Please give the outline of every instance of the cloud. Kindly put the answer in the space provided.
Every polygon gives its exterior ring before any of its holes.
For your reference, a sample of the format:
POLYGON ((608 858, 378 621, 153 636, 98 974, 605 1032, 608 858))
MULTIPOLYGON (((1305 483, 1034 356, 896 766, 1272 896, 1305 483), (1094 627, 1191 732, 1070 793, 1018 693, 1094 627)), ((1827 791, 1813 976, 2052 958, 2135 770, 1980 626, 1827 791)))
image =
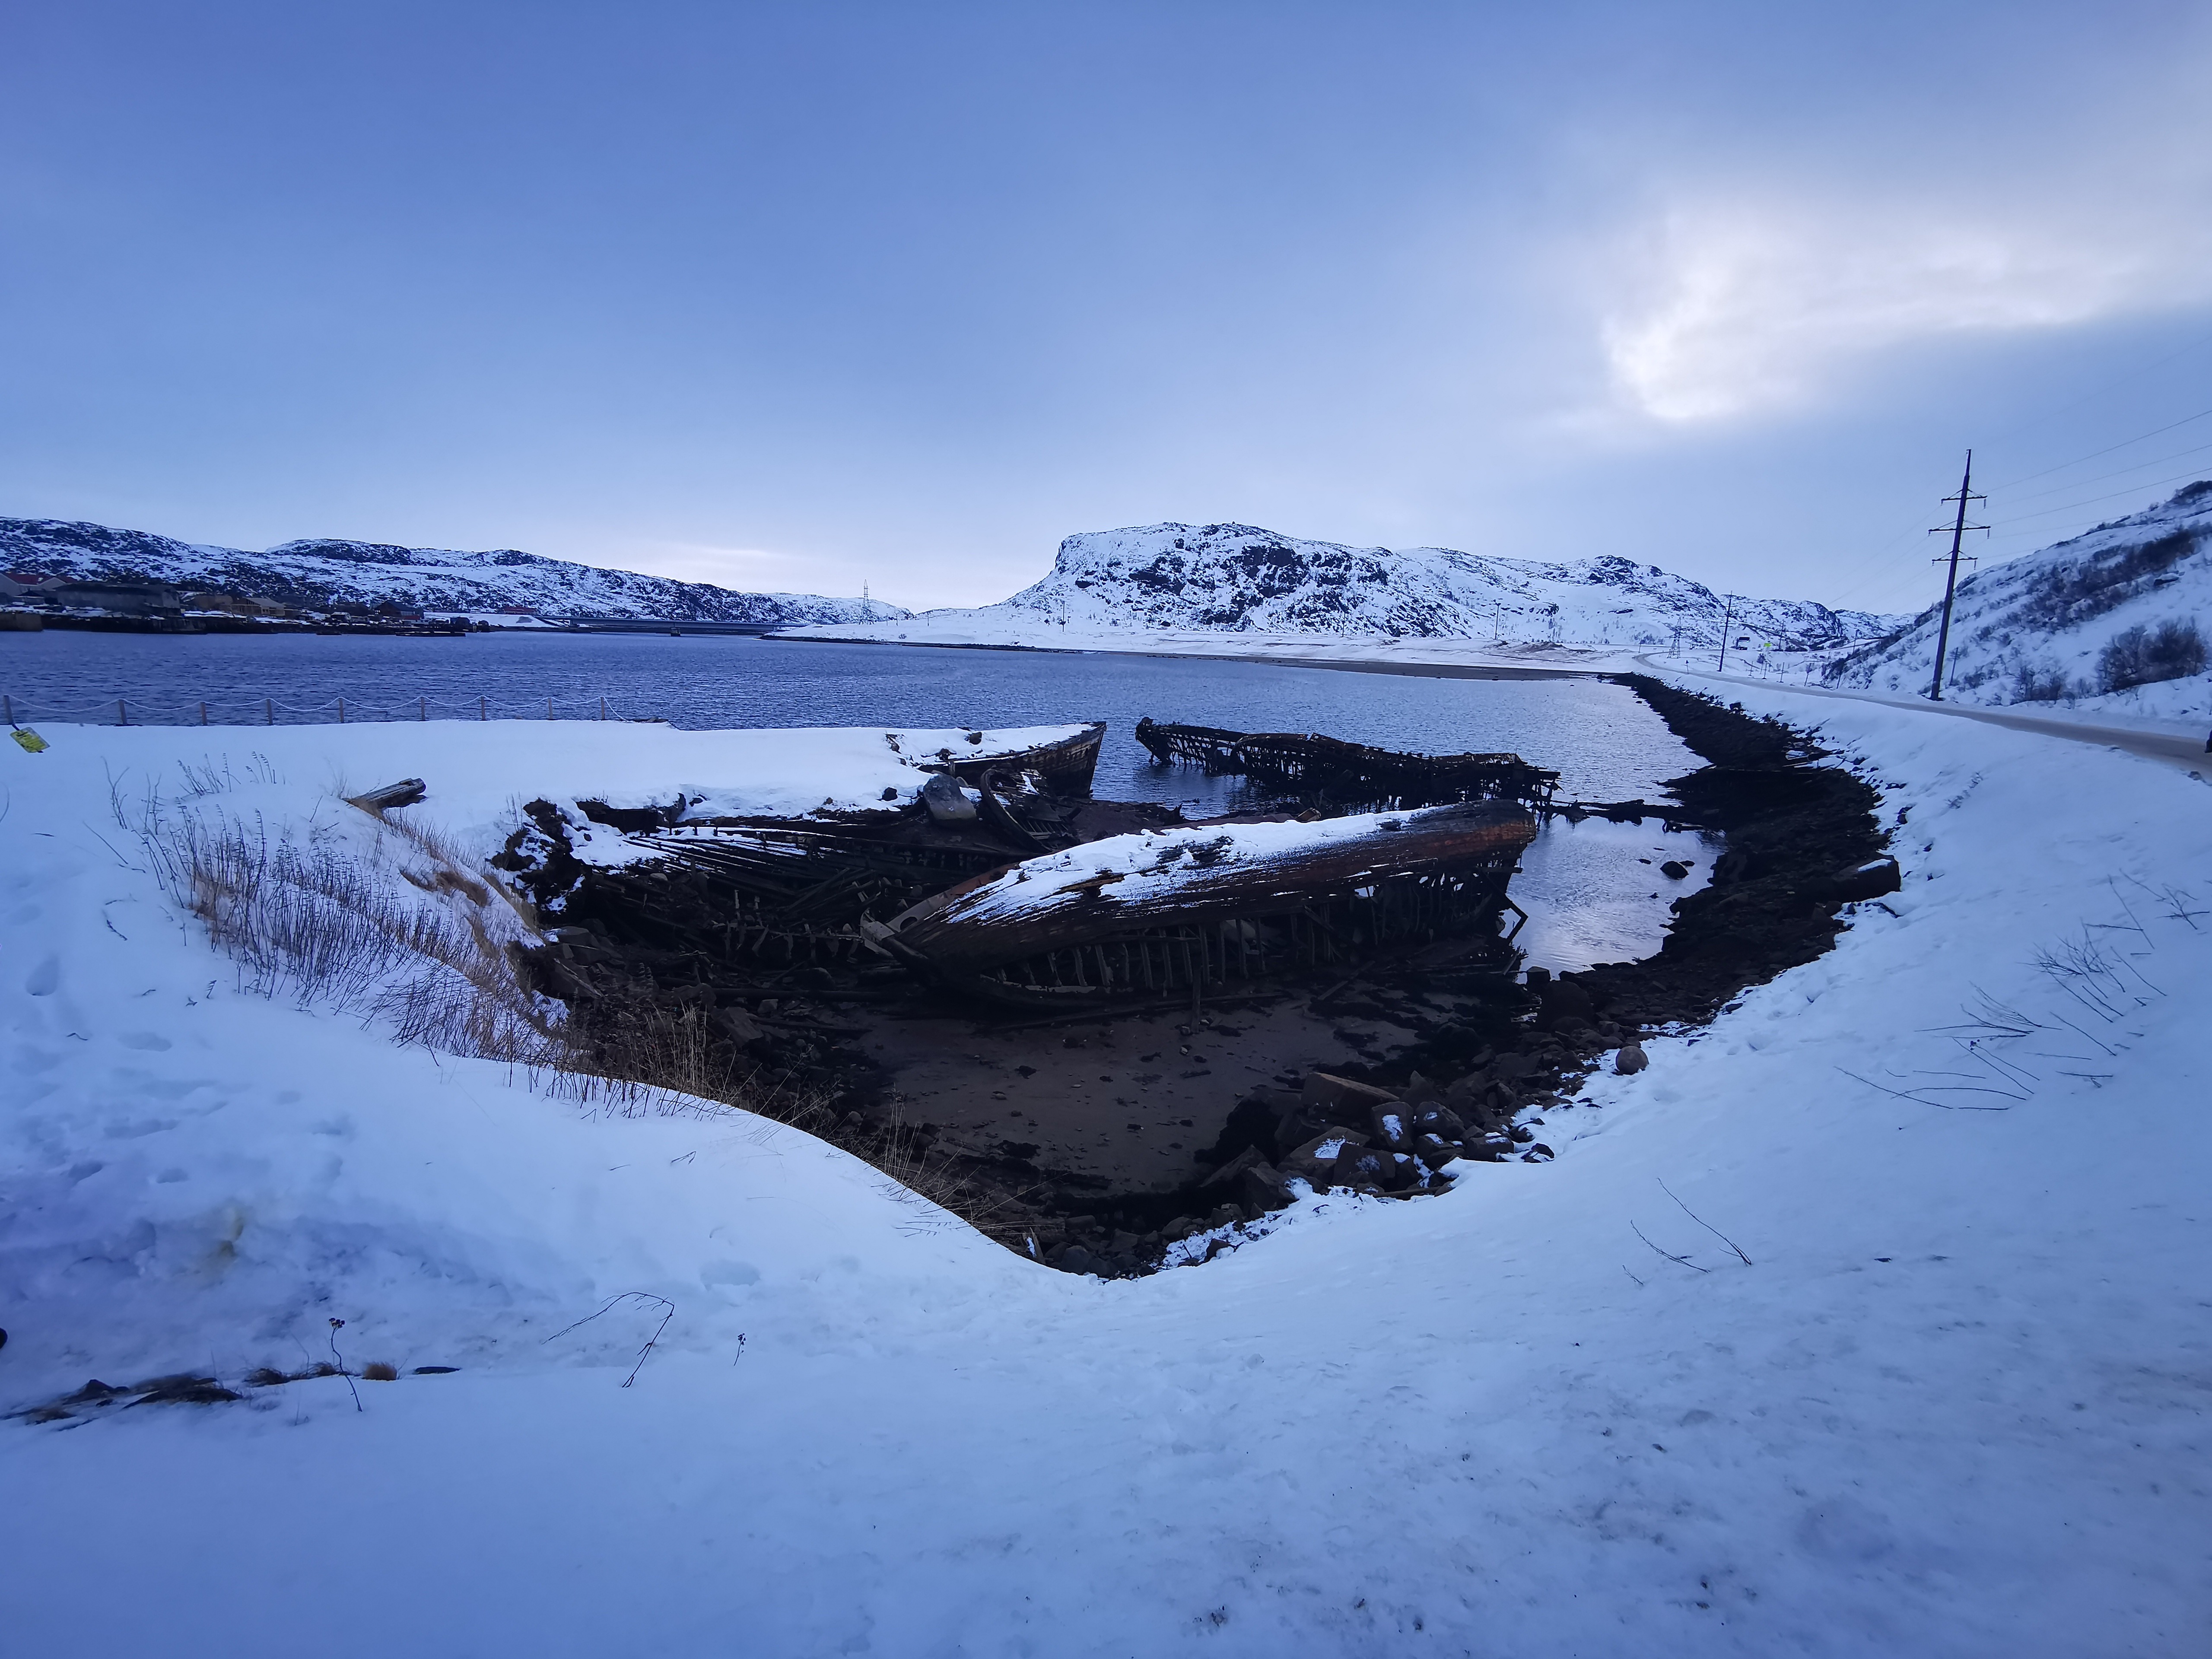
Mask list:
POLYGON ((2140 202, 2128 215, 2044 206, 2002 215, 1963 216, 1948 204, 1733 203, 1674 206, 1638 236, 1641 252, 1626 261, 1631 280, 1602 318, 1602 341, 1617 395, 1641 414, 1669 424, 1721 420, 1814 404, 1861 360, 1883 350, 1942 337, 2055 329, 2212 298, 2212 264, 2200 189, 2156 213, 2140 202))

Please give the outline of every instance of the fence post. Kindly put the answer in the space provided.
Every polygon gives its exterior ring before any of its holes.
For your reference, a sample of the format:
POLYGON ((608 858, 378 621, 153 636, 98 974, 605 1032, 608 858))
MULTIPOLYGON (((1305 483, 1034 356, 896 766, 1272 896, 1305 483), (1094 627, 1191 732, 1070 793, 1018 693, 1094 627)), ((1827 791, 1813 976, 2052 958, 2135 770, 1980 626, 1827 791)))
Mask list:
POLYGON ((128 726, 127 711, 124 701, 118 697, 118 725, 125 726, 128 726))
POLYGON ((480 720, 488 720, 488 699, 480 696, 480 720))
POLYGON ((345 713, 343 699, 342 696, 337 699, 338 723, 345 724, 345 713))
POLYGON ((604 695, 599 700, 599 719, 603 722, 607 719, 605 701, 604 695))
POLYGON ((553 699, 549 696, 547 702, 548 708, 547 718, 549 721, 554 720, 553 699))
POLYGON ((264 699, 266 723, 273 727, 273 699, 264 699))
POLYGON ((427 697, 420 699, 419 720, 423 722, 427 722, 427 697))
POLYGON ((199 704, 200 723, 205 727, 209 723, 207 704, 204 701, 199 704))

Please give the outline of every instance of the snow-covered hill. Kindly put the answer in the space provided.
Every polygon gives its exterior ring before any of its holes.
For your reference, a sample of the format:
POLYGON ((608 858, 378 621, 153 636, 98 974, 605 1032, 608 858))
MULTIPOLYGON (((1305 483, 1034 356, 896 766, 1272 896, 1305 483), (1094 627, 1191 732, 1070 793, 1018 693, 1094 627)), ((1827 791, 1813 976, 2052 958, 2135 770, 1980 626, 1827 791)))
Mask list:
POLYGON ((578 564, 520 551, 459 552, 330 539, 297 540, 257 553, 185 543, 156 534, 81 522, 0 518, 0 568, 86 580, 149 580, 270 599, 305 610, 390 603, 403 610, 444 614, 526 608, 549 617, 596 617, 772 624, 859 623, 904 617, 908 612, 883 603, 808 594, 742 592, 709 585, 578 564))
POLYGON ((1656 647, 1715 644, 1731 605, 1738 634, 1790 652, 1831 647, 1885 633, 1901 621, 1801 601, 1729 599, 1658 568, 1607 556, 1563 565, 1480 556, 1442 549, 1362 549, 1291 538, 1245 525, 1161 525, 1070 536, 1060 544, 1053 569, 1042 580, 991 607, 932 612, 866 636, 988 643, 1047 643, 1173 629, 1246 634, 1474 639, 1656 647))
MULTIPOLYGON (((2212 617, 2212 479, 2190 483, 2163 503, 2027 555, 1984 568, 1961 580, 1955 599, 1945 680, 1946 698, 1986 706, 2042 702, 2154 719, 2202 715, 2212 703, 2203 628, 2212 617)), ((1838 687, 1900 694, 1924 694, 1930 684, 1941 619, 1936 605, 1898 632, 1835 662, 1827 678, 1838 687)))

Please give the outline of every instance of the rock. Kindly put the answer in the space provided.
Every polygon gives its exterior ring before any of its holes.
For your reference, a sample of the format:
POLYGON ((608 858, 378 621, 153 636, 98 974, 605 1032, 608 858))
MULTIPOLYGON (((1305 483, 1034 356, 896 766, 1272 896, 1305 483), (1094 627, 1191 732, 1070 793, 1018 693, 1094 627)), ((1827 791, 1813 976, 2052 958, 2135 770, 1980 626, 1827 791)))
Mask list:
POLYGON ((1335 1124, 1286 1155, 1279 1166, 1284 1175, 1304 1177, 1317 1188, 1338 1182, 1339 1164, 1345 1156, 1365 1150, 1364 1131, 1335 1124))
POLYGON ((1266 1162, 1258 1147, 1248 1146, 1199 1182, 1200 1189, 1219 1186, 1235 1190, 1234 1184, 1245 1170, 1266 1162))
POLYGON ((1410 1112, 1402 1105, 1395 1102, 1375 1106, 1370 1115, 1370 1146, 1394 1152, 1409 1152, 1413 1146, 1413 1134, 1410 1112))
POLYGON ((1646 1054, 1638 1042, 1623 1043, 1614 1056, 1614 1071, 1620 1075, 1634 1075, 1647 1068, 1650 1062, 1646 1054))
POLYGON ((1309 1074, 1300 1092, 1303 1103, 1339 1109, 1337 1115, 1340 1119, 1345 1115, 1340 1109, 1346 1106, 1356 1108, 1362 1115, 1377 1103, 1397 1102, 1398 1097, 1391 1091, 1316 1071, 1309 1074))
POLYGON ((763 1029, 749 1012, 738 1006, 732 1006, 718 1009, 714 1021, 727 1036, 741 1046, 757 1040, 763 1035, 763 1029))
POLYGON ((1401 1095, 1407 1104, 1417 1107, 1442 1100, 1444 1097, 1441 1087, 1416 1071, 1412 1075, 1401 1095))
POLYGON ((1413 1128, 1417 1138, 1431 1137, 1448 1141, 1457 1141, 1465 1139, 1466 1124, 1460 1115, 1448 1106, 1431 1104, 1419 1107, 1413 1115, 1413 1128))
POLYGON ((1834 897, 1847 902, 1867 901, 1900 890, 1902 873, 1895 859, 1886 855, 1838 872, 1831 879, 1834 897))
POLYGON ((1670 860, 1662 863, 1659 867, 1661 873, 1669 878, 1678 880, 1687 878, 1690 867, 1686 861, 1670 860))
POLYGON ((1492 1131, 1484 1135, 1478 1152, 1474 1147, 1470 1147, 1470 1153, 1489 1161, 1498 1161, 1514 1151, 1514 1143, 1510 1136, 1501 1132, 1492 1131))
POLYGON ((1244 1219, 1245 1215, 1237 1204, 1228 1203, 1221 1206, 1205 1218, 1204 1229, 1210 1231, 1234 1224, 1244 1219))
POLYGON ((1548 1146, 1540 1142, 1535 1142, 1524 1152, 1522 1158, 1523 1162, 1548 1162, 1553 1160, 1555 1155, 1548 1146))
POLYGON ((1245 1206, 1255 1215, 1287 1207, 1294 1200, 1285 1176, 1269 1164, 1257 1163, 1240 1171, 1236 1189, 1245 1206))
POLYGON ((1096 1274, 1103 1272, 1103 1267, 1087 1249, 1079 1244, 1070 1244, 1060 1253, 1054 1265, 1062 1271, 1079 1274, 1096 1274))
POLYGON ((1405 1154, 1364 1147, 1346 1146, 1336 1161, 1333 1184, 1352 1187, 1356 1189, 1398 1190, 1412 1184, 1415 1177, 1410 1167, 1413 1160, 1405 1154))
POLYGON ((1116 1258, 1133 1258, 1142 1251, 1144 1242, 1139 1236, 1118 1229, 1114 1231, 1107 1247, 1109 1254, 1116 1258))
POLYGON ((1438 1169, 1463 1155, 1463 1145, 1456 1140, 1446 1140, 1433 1133, 1426 1133, 1418 1137, 1413 1152, 1420 1163, 1431 1169, 1438 1169))
POLYGON ((1524 1125, 1514 1125, 1506 1132, 1511 1141, 1516 1144, 1525 1144, 1534 1139, 1534 1131, 1524 1125))

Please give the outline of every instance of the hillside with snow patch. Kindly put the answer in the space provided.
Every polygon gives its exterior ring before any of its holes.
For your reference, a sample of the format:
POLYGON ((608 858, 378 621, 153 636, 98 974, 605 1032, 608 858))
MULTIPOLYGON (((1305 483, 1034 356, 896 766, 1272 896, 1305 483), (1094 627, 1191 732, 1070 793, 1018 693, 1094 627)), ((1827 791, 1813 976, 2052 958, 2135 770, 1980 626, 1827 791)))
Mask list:
POLYGON ((743 592, 710 585, 579 564, 512 550, 477 552, 416 549, 340 539, 295 540, 258 553, 186 543, 156 534, 81 522, 0 518, 0 568, 86 581, 149 581, 226 592, 310 611, 390 604, 401 610, 441 615, 523 608, 549 617, 581 617, 764 624, 861 623, 904 617, 906 611, 878 602, 809 594, 743 592))
MULTIPOLYGON (((2203 629, 2212 616, 2212 479, 2189 484, 2164 502, 2060 543, 1975 572, 1961 580, 1955 597, 1943 693, 1948 700, 1979 705, 2042 704, 2156 719, 2203 717, 2212 707, 2203 629)), ((1939 604, 1892 635, 1836 661, 1827 680, 1838 688, 1923 696, 1930 684, 1942 615, 1939 604)))
POLYGON ((1790 652, 1831 648, 1886 633, 1902 619, 1832 609, 1814 602, 1727 597, 1661 568, 1607 556, 1562 564, 1478 556, 1446 549, 1363 549, 1292 538, 1246 525, 1160 525, 1071 536, 1060 543, 1052 571, 1037 583, 990 607, 928 611, 895 626, 840 635, 948 643, 1088 643, 1176 630, 1249 635, 1480 640, 1609 646, 1632 649, 1717 645, 1725 617, 1737 636, 1790 652))

